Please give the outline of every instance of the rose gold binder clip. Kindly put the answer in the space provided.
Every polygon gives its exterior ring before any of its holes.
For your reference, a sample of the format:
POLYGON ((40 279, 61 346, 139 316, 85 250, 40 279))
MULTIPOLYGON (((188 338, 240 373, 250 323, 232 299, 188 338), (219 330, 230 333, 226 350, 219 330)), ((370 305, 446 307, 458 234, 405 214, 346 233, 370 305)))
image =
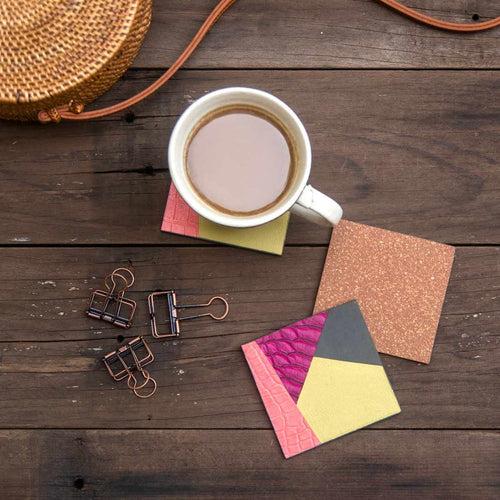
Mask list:
POLYGON ((150 397, 156 392, 157 384, 155 380, 144 367, 154 361, 154 355, 145 340, 141 336, 133 339, 125 345, 103 357, 103 361, 111 377, 116 381, 120 381, 126 378, 128 386, 138 398, 145 399, 150 397), (152 387, 146 389, 149 384, 152 387))
POLYGON ((218 321, 225 319, 229 311, 229 306, 226 300, 219 296, 212 297, 207 303, 199 304, 193 304, 181 305, 177 304, 177 296, 174 290, 168 291, 160 291, 151 293, 148 297, 148 304, 149 308, 151 329, 153 337, 158 338, 169 338, 178 337, 180 333, 180 321, 189 320, 204 317, 209 317, 218 321), (224 311, 219 317, 209 312, 191 316, 179 317, 178 311, 181 309, 204 307, 209 307, 216 301, 222 302, 224 306, 224 311), (155 309, 155 301, 161 297, 165 297, 166 305, 167 319, 166 323, 168 331, 160 333, 158 329, 158 322, 157 313, 155 309))
POLYGON ((92 293, 89 306, 86 313, 89 317, 105 321, 122 328, 130 328, 131 324, 136 308, 136 302, 125 297, 126 290, 132 286, 135 280, 134 274, 128 268, 118 268, 105 278, 105 284, 106 290, 96 290, 92 293))

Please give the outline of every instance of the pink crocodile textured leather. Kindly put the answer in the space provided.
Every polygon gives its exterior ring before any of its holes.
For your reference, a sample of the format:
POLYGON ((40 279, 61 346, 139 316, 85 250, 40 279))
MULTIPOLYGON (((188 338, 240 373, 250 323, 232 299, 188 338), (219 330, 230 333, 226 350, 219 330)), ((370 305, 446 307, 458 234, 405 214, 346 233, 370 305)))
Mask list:
POLYGON ((293 400, 297 402, 313 357, 327 316, 327 312, 322 312, 302 320, 256 340, 258 344, 269 360, 293 400))
POLYGON ((185 202, 176 189, 173 183, 171 183, 170 189, 161 229, 166 232, 170 232, 187 236, 197 237, 199 233, 199 215, 185 202))
POLYGON ((321 444, 300 412, 268 360, 255 341, 242 346, 245 356, 270 419, 285 457, 287 458, 308 450, 321 444))

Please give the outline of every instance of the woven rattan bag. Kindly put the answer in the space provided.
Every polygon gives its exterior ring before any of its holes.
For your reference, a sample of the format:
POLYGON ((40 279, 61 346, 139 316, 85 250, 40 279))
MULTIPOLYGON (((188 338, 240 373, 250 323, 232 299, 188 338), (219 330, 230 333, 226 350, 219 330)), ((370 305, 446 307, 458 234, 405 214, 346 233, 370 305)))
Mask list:
POLYGON ((39 111, 50 109, 71 102, 87 104, 104 92, 118 79, 129 66, 139 50, 151 20, 152 0, 0 0, 0 117, 10 119, 36 119, 39 111))
MULTIPOLYGON (((0 0, 0 118, 5 119, 52 121, 58 122, 62 119, 81 120, 101 117, 120 111, 144 99, 172 77, 196 48, 217 20, 237 0, 220 0, 194 37, 176 61, 158 80, 138 94, 116 105, 88 112, 83 112, 84 106, 109 89, 130 65, 140 48, 150 24, 152 9, 152 0, 0 0)), ((448 23, 423 15, 393 0, 377 0, 414 19, 438 28, 456 31, 478 31, 500 25, 500 18, 473 24, 448 23)))

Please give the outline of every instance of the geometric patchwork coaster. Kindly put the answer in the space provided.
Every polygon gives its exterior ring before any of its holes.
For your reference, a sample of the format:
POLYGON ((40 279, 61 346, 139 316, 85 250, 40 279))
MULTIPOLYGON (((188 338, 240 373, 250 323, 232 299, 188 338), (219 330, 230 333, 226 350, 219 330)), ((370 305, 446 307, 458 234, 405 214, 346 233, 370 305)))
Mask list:
POLYGON ((310 317, 242 346, 247 361, 285 457, 290 457, 400 412, 400 408, 356 301, 351 301, 310 317), (292 369, 296 364, 300 369, 296 378, 292 369))
POLYGON ((250 249, 278 255, 282 254, 288 227, 289 217, 289 212, 261 226, 246 228, 236 228, 220 225, 203 218, 189 206, 179 194, 173 183, 171 184, 161 227, 162 231, 183 235, 250 249))
POLYGON ((348 221, 343 219, 333 231, 316 300, 315 311, 320 311, 356 298, 359 304, 378 351, 383 353, 429 364, 454 257, 454 248, 448 245, 348 221))

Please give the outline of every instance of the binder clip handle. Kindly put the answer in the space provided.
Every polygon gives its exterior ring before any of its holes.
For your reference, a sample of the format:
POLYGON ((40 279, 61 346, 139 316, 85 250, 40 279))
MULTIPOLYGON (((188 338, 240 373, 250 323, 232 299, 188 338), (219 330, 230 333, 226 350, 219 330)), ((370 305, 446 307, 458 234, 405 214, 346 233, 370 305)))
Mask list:
POLYGON ((211 312, 203 313, 197 315, 187 316, 178 319, 181 320, 189 320, 204 317, 209 317, 213 319, 218 321, 222 320, 226 318, 229 312, 229 306, 227 301, 223 297, 219 296, 213 296, 207 303, 201 304, 193 304, 183 305, 177 306, 178 309, 182 309, 204 307, 210 307, 214 302, 219 301, 223 303, 224 307, 224 311, 221 315, 217 316, 211 312))
POLYGON ((123 292, 129 288, 133 285, 135 281, 135 277, 133 273, 130 269, 121 267, 116 269, 110 274, 106 276, 105 281, 105 285, 107 289, 112 292, 117 289, 118 285, 116 278, 117 276, 123 280, 123 284, 122 288, 118 288, 119 292, 123 292))
POLYGON ((127 381, 128 388, 132 390, 136 397, 143 399, 146 399, 154 395, 157 389, 157 383, 155 379, 151 377, 148 371, 144 369, 139 371, 144 379, 143 383, 139 385, 137 379, 133 373, 129 373, 127 381), (150 382, 154 385, 148 392, 144 393, 138 392, 145 388, 150 382))

